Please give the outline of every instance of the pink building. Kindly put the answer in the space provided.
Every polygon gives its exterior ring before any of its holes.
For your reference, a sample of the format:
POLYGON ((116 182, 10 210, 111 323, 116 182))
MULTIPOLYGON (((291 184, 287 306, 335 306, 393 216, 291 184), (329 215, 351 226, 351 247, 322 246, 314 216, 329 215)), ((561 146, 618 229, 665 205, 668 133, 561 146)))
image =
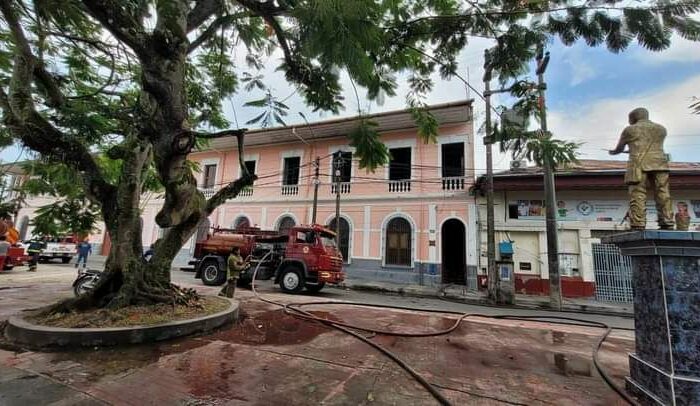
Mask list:
MULTIPOLYGON (((312 224, 315 170, 314 159, 320 157, 317 223, 334 226, 336 187, 340 193, 340 241, 349 280, 436 285, 443 283, 466 284, 467 272, 475 285, 478 256, 476 249, 477 214, 474 198, 468 195, 474 180, 474 140, 471 101, 463 101, 430 107, 440 125, 437 143, 424 143, 418 135, 414 120, 406 110, 376 114, 364 118, 377 123, 382 140, 391 152, 391 162, 372 173, 359 168, 354 149, 349 144, 348 134, 360 123, 357 117, 328 120, 301 126, 253 130, 246 134, 244 163, 259 177, 254 186, 218 208, 183 249, 175 263, 185 264, 194 251, 194 242, 205 235, 210 225, 231 228, 247 224, 265 229, 282 229, 298 224, 312 224), (332 177, 334 161, 343 163, 337 180, 332 177), (341 159, 334 159, 335 151, 342 151, 341 159)), ((199 186, 207 197, 239 176, 238 155, 235 137, 212 140, 207 149, 190 154, 190 160, 197 162, 202 170, 196 174, 199 186)), ((146 248, 163 234, 153 219, 163 203, 157 194, 143 196, 143 243, 146 248)), ((90 239, 96 246, 103 243, 102 235, 95 235, 90 239)))
MULTIPOLYGON (((260 177, 253 187, 220 207, 210 218, 211 226, 232 227, 248 224, 267 229, 279 229, 312 222, 315 169, 314 159, 320 157, 317 223, 334 226, 336 187, 340 190, 340 215, 341 249, 346 260, 347 279, 432 285, 443 283, 466 283, 467 267, 476 272, 476 209, 468 191, 473 182, 473 166, 474 144, 471 102, 461 102, 434 106, 430 109, 440 123, 438 143, 426 144, 419 138, 414 121, 409 112, 399 111, 377 114, 366 118, 377 123, 382 140, 390 150, 392 158, 389 164, 372 172, 361 170, 347 136, 359 123, 358 117, 322 121, 306 126, 254 130, 247 134, 244 160, 248 168, 260 177), (343 163, 337 180, 332 177, 334 161, 343 163), (332 155, 337 151, 343 152, 339 160, 332 155)), ((201 165, 198 181, 205 195, 212 194, 221 186, 237 178, 239 171, 235 137, 213 140, 207 150, 191 154, 190 159, 201 165)), ((144 240, 157 238, 157 227, 152 222, 161 202, 153 201, 144 214, 144 240)), ((189 255, 190 245, 183 254, 189 255)))

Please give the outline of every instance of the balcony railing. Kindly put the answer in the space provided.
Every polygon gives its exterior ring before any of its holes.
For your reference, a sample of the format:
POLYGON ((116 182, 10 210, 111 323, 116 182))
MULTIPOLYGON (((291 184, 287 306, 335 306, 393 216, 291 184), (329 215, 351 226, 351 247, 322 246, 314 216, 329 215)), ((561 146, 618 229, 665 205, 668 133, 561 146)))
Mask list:
POLYGON ((336 191, 339 190, 341 194, 345 194, 350 193, 351 189, 351 183, 349 182, 342 182, 338 183, 332 183, 331 186, 331 193, 336 195, 336 191))
POLYGON ((442 190, 464 190, 466 185, 466 179, 463 177, 442 177, 442 190))
POLYGON ((200 187, 199 190, 203 193, 204 197, 208 199, 212 197, 218 190, 218 187, 210 187, 208 188, 204 187, 200 187))
POLYGON ((253 187, 244 187, 239 193, 237 197, 249 197, 253 195, 253 187))
POLYGON ((298 195, 299 188, 298 185, 282 185, 281 189, 281 193, 283 196, 298 195))
POLYGON ((411 180, 390 180, 389 183, 389 192, 396 193, 403 193, 410 192, 411 190, 411 180))

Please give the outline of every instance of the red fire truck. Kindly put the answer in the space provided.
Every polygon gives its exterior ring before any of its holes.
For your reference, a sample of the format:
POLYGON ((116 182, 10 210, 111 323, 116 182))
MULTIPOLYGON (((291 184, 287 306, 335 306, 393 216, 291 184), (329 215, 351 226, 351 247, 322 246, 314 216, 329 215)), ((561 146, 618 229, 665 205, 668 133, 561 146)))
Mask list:
POLYGON ((342 270, 342 255, 335 245, 335 233, 320 225, 296 226, 283 233, 276 231, 264 231, 257 228, 224 229, 215 228, 212 234, 196 244, 193 263, 196 271, 195 278, 201 278, 205 285, 220 285, 225 282, 227 271, 227 259, 233 247, 239 247, 243 257, 248 259, 251 264, 250 268, 242 273, 239 280, 240 284, 249 284, 256 266, 260 264, 257 279, 274 279, 285 293, 297 293, 305 288, 311 292, 319 292, 327 284, 336 284, 344 281, 344 274, 342 270))

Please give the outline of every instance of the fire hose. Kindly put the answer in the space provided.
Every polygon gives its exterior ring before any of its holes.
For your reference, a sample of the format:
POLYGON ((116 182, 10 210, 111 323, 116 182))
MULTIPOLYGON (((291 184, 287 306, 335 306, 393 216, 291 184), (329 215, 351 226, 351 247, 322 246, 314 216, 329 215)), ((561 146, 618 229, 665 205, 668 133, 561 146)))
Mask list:
POLYGON ((451 405, 450 401, 432 384, 394 353, 374 342, 356 331, 392 336, 407 337, 428 337, 446 335, 456 330, 465 319, 473 317, 526 321, 546 322, 556 324, 573 325, 602 328, 606 330, 599 339, 592 352, 593 364, 605 383, 630 405, 637 405, 636 401, 617 386, 601 367, 599 362, 598 355, 600 349, 613 328, 602 322, 559 316, 545 316, 491 315, 430 309, 425 309, 358 302, 338 301, 320 301, 286 304, 262 297, 255 287, 255 279, 260 266, 273 251, 270 251, 259 261, 252 275, 251 286, 254 296, 259 300, 282 308, 286 314, 308 321, 317 322, 348 334, 374 348, 392 360, 409 374, 422 386, 442 405, 451 405), (320 317, 301 308, 315 305, 333 305, 356 306, 402 310, 408 310, 420 312, 459 315, 454 324, 447 328, 440 330, 413 333, 385 330, 365 327, 320 317))

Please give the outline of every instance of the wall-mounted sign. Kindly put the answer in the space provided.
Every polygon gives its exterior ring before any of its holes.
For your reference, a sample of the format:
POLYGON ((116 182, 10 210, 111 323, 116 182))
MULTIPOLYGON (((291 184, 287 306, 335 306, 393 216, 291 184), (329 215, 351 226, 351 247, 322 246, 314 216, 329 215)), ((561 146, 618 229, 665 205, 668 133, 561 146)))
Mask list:
MULTIPOLYGON (((561 221, 579 221, 622 222, 628 210, 629 201, 615 200, 558 200, 557 205, 557 218, 561 221)), ((543 220, 545 215, 545 208, 542 200, 522 199, 508 202, 508 218, 522 220, 543 220)), ((674 214, 679 212, 688 214, 692 222, 700 224, 700 200, 688 200, 674 200, 673 205, 674 214)), ((658 218, 654 201, 646 201, 647 221, 654 221, 658 218)))

